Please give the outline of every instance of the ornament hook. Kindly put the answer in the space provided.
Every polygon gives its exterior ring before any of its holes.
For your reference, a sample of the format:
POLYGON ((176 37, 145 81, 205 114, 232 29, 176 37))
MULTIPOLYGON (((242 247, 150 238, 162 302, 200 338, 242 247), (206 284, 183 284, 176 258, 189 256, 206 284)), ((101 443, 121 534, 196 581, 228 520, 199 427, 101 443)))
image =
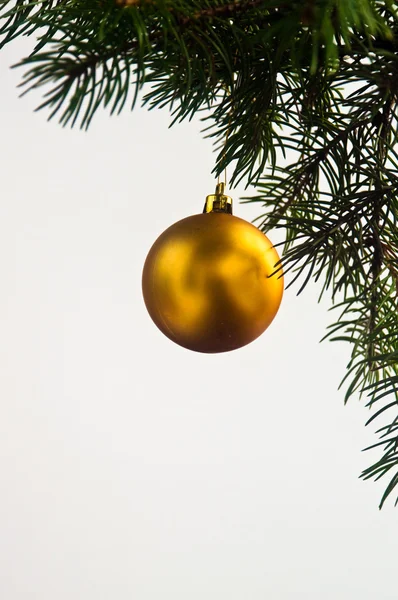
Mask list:
POLYGON ((224 212, 232 215, 232 198, 224 194, 225 188, 225 182, 219 182, 216 186, 215 194, 207 195, 205 205, 202 213, 219 212, 224 212))

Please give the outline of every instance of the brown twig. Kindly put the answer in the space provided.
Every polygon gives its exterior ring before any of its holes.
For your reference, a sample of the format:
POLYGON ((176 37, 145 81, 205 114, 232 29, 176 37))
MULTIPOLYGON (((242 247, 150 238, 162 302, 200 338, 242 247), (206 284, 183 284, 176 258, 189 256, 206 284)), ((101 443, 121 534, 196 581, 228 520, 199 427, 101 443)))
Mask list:
MULTIPOLYGON (((218 17, 229 17, 237 13, 239 13, 256 8, 265 2, 265 0, 233 0, 227 4, 219 6, 206 8, 196 11, 192 16, 178 15, 174 9, 170 6, 170 12, 175 14, 178 22, 184 25, 196 20, 218 17)), ((152 0, 116 0, 116 2, 119 6, 126 7, 137 6, 137 7, 150 4, 157 4, 152 0)), ((286 6, 286 2, 281 3, 281 7, 286 6)))

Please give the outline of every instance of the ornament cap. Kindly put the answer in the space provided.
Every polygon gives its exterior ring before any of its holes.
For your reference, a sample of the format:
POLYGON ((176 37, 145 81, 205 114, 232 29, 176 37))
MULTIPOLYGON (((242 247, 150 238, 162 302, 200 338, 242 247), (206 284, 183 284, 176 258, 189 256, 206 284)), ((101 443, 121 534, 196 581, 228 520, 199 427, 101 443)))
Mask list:
POLYGON ((225 182, 217 183, 216 188, 215 194, 207 195, 205 205, 202 213, 219 212, 224 212, 228 214, 232 214, 232 198, 224 194, 225 188, 225 182))

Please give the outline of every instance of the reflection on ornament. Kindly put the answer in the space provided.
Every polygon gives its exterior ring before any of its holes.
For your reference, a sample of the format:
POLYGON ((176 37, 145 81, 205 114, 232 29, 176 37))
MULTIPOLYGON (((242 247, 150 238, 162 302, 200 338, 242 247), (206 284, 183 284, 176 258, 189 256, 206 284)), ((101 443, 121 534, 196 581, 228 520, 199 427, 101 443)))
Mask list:
POLYGON ((159 329, 174 342, 191 350, 207 353, 225 352, 239 348, 251 342, 263 333, 273 320, 279 308, 283 292, 283 276, 280 270, 273 275, 279 256, 269 239, 253 225, 244 220, 232 215, 232 200, 224 194, 224 184, 217 184, 216 193, 207 197, 204 213, 188 217, 174 224, 161 234, 150 250, 145 262, 142 281, 144 301, 151 317, 159 329))

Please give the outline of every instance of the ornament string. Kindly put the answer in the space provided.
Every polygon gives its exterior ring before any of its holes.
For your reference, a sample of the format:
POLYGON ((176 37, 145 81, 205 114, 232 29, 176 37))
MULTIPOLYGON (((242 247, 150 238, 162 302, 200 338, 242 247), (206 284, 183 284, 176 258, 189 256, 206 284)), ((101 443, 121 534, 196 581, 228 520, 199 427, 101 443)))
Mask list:
MULTIPOLYGON (((229 115, 227 128, 223 148, 222 159, 225 165, 224 170, 224 183, 225 189, 227 186, 227 177, 226 154, 226 148, 232 125, 233 112, 234 108, 232 104, 229 110, 229 115)), ((221 86, 232 101, 232 85, 225 84, 221 86)), ((235 70, 237 62, 238 54, 237 51, 233 59, 233 79, 235 82, 236 76, 235 70)), ((220 185, 220 173, 217 179, 217 184, 220 185)))
MULTIPOLYGON (((225 163, 226 155, 226 147, 230 130, 230 127, 228 127, 225 138, 223 149, 223 154, 222 158, 225 163)), ((227 168, 225 165, 224 172, 224 181, 225 189, 227 186, 227 168)), ((218 176, 217 183, 220 184, 220 173, 218 176)))

